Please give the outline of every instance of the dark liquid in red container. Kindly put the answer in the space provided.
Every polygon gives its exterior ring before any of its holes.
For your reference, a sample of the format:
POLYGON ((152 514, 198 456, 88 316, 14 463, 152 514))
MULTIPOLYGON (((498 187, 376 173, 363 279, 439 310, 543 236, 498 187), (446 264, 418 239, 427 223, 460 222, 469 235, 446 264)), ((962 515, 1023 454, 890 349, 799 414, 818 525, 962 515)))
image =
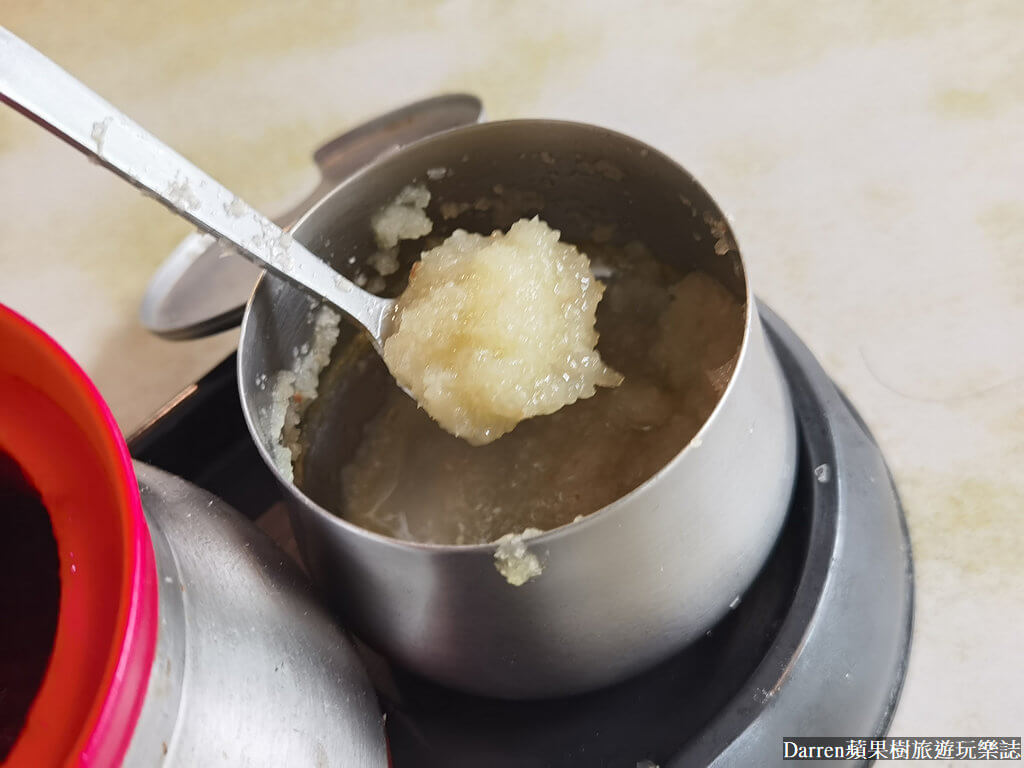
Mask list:
POLYGON ((12 457, 0 449, 0 763, 7 757, 23 726, 29 709, 38 691, 51 655, 56 631, 60 594, 59 555, 48 513, 40 496, 12 457))

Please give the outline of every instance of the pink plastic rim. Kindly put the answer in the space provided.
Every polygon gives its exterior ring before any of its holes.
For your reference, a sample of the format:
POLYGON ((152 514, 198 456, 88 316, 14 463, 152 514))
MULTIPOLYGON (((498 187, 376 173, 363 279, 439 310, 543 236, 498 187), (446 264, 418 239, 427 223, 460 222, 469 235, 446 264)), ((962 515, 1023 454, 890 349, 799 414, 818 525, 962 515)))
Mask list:
POLYGON ((41 685, 5 766, 110 766, 120 764, 128 748, 144 699, 155 651, 158 622, 158 601, 156 565, 131 459, 121 431, 97 389, 73 359, 43 331, 7 307, 0 307, 0 447, 15 458, 40 492, 50 514, 60 557, 61 595, 53 653, 41 685))

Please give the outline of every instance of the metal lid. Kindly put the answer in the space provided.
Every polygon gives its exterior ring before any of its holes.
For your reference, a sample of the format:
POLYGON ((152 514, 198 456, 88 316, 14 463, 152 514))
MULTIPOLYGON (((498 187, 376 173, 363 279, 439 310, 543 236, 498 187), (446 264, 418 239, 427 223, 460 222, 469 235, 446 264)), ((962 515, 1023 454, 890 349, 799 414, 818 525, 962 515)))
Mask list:
MULTIPOLYGON (((246 303, 261 270, 209 235, 196 233, 185 238, 172 252, 151 279, 140 308, 140 320, 148 330, 164 338, 179 340, 199 338, 231 328, 240 323, 246 303)), ((416 102, 376 118, 330 141, 315 151, 313 157, 321 173, 321 182, 299 205, 273 220, 283 228, 289 227, 343 180, 383 155, 430 135, 483 120, 483 106, 479 99, 469 94, 450 94, 416 102)))

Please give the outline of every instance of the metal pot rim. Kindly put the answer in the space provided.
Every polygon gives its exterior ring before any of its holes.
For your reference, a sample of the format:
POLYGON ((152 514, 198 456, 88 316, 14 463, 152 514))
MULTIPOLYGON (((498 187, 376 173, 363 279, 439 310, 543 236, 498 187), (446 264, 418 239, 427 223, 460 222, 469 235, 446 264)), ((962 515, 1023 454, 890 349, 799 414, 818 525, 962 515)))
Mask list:
MULTIPOLYGON (((746 267, 731 222, 702 184, 679 163, 661 151, 629 135, 605 127, 574 121, 530 118, 483 122, 459 127, 426 137, 385 155, 339 183, 287 230, 301 240, 302 228, 346 186, 355 183, 398 155, 437 141, 447 140, 455 133, 463 134, 519 126, 600 132, 660 158, 688 178, 705 197, 712 210, 720 215, 743 276, 745 318, 739 354, 732 375, 710 414, 690 441, 652 475, 627 493, 581 518, 528 538, 531 543, 551 543, 564 537, 570 528, 577 530, 596 524, 617 513, 699 447, 704 434, 716 420, 735 387, 736 381, 750 354, 752 327, 757 311, 746 267)), ((407 551, 416 550, 437 554, 477 555, 493 551, 496 542, 466 545, 405 541, 371 531, 330 512, 312 499, 293 481, 285 479, 257 435, 261 432, 245 404, 244 347, 240 343, 237 364, 239 394, 246 424, 260 456, 279 482, 290 488, 306 506, 333 525, 381 545, 407 551)), ((259 278, 247 302, 240 329, 240 339, 246 338, 254 299, 267 279, 265 271, 259 278)))

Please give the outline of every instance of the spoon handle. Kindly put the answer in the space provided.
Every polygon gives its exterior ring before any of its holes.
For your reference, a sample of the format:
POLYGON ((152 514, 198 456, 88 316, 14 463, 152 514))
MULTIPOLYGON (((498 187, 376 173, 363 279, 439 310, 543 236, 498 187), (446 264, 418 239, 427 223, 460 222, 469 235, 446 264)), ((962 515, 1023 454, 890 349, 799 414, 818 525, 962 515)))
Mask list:
POLYGON ((245 257, 278 276, 328 300, 368 330, 379 347, 388 330, 394 303, 358 288, 257 211, 128 118, 42 54, 0 26, 0 99, 207 232, 232 244, 245 257))

